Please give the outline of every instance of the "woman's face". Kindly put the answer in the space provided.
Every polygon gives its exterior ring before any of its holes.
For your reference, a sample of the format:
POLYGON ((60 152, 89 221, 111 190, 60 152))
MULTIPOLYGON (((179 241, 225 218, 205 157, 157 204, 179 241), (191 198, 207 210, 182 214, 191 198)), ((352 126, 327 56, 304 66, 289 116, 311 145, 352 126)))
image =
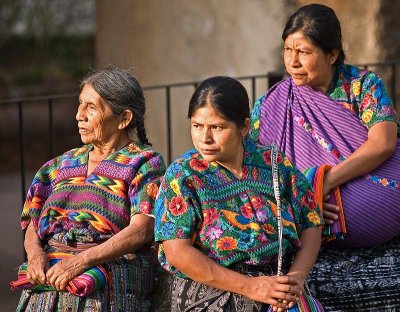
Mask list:
POLYGON ((292 78, 295 84, 299 86, 308 85, 323 92, 326 92, 333 76, 333 66, 338 56, 338 51, 334 50, 327 54, 320 48, 316 46, 300 31, 288 35, 284 43, 284 61, 286 69, 292 78))
POLYGON ((249 127, 249 119, 245 119, 245 126, 239 127, 232 121, 230 121, 225 118, 212 106, 208 104, 206 106, 198 108, 191 117, 191 134, 193 143, 195 147, 201 154, 206 161, 211 162, 215 161, 223 165, 227 164, 228 166, 240 157, 239 152, 243 143, 244 136, 248 133, 249 127))
POLYGON ((79 105, 76 117, 78 124, 79 132, 83 143, 86 144, 92 143, 96 145, 103 145, 109 142, 111 139, 119 134, 119 130, 120 118, 112 113, 111 109, 90 84, 86 84, 81 91, 79 98, 79 105))

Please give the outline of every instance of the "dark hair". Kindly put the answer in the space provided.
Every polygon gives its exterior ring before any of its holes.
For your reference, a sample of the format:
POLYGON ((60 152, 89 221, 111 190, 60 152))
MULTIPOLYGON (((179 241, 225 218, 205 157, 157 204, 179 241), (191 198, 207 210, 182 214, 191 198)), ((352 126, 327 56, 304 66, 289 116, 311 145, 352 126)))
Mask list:
POLYGON ((138 81, 134 75, 127 70, 125 70, 115 67, 108 67, 108 68, 91 72, 83 79, 80 85, 81 91, 86 84, 90 84, 94 89, 106 102, 109 106, 111 110, 115 115, 119 115, 125 110, 129 110, 133 112, 134 116, 127 128, 129 137, 133 140, 135 131, 136 130, 138 138, 142 144, 151 145, 148 141, 144 124, 145 102, 143 91, 138 81))
POLYGON ((290 17, 286 25, 282 34, 282 39, 285 41, 288 36, 298 31, 300 31, 316 45, 326 53, 328 53, 335 49, 339 50, 338 58, 335 63, 337 65, 343 64, 345 60, 345 55, 342 43, 342 36, 340 23, 334 11, 330 8, 324 5, 318 4, 310 4, 300 8, 294 13, 290 17))
POLYGON ((188 112, 188 118, 191 118, 197 109, 205 106, 208 104, 212 105, 217 111, 220 114, 230 121, 234 122, 239 127, 243 126, 245 119, 250 117, 249 99, 247 92, 243 85, 238 81, 232 78, 224 76, 215 76, 207 79, 200 83, 200 84, 196 89, 190 100, 188 112))

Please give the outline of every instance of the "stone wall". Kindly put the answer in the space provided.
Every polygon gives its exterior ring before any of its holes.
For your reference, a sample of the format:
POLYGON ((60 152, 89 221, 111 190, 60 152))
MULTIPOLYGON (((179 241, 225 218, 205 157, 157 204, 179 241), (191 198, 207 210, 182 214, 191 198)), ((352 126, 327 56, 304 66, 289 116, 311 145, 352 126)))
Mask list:
MULTIPOLYGON (((286 19, 285 1, 277 0, 205 0, 201 1, 191 0, 151 0, 120 0, 116 6, 114 2, 103 0, 97 0, 97 66, 103 66, 109 64, 133 68, 143 85, 163 84, 188 81, 197 81, 213 75, 222 75, 239 76, 266 73, 281 67, 281 32, 286 19)), ((189 148, 191 144, 186 116, 187 105, 194 88, 182 88, 173 92, 172 114, 173 158, 189 148)), ((147 118, 150 138, 156 148, 165 155, 166 151, 165 97, 163 92, 147 92, 148 113, 147 118)), ((265 87, 261 87, 256 95, 260 95, 265 91, 265 87)))

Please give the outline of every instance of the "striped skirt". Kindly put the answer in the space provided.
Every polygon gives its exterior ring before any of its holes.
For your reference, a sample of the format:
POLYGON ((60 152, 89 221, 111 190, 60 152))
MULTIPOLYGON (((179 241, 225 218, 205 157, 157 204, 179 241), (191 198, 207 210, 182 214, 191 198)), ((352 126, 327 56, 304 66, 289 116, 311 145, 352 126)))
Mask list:
MULTIPOLYGON (((129 254, 107 263, 103 266, 107 269, 109 276, 109 280, 106 286, 102 289, 92 293, 85 297, 74 296, 67 292, 48 291, 40 292, 35 292, 28 290, 23 291, 16 311, 43 312, 54 311, 87 312, 103 312, 130 311, 141 312, 150 311, 150 295, 153 290, 155 254, 149 251, 135 254, 129 254)), ((49 249, 54 250, 54 248, 48 247, 49 249)))
POLYGON ((309 285, 312 291, 323 305, 326 311, 354 312, 355 311, 380 311, 391 312, 400 311, 400 236, 384 244, 376 247, 353 249, 331 249, 323 248, 320 253, 316 263, 310 274, 309 285))

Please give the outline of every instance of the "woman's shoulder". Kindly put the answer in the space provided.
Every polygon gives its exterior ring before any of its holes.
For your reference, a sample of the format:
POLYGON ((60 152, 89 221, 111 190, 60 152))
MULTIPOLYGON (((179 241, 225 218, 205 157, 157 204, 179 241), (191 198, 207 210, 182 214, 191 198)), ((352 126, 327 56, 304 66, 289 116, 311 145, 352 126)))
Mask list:
MULTIPOLYGON (((256 165, 260 168, 264 167, 270 170, 271 164, 271 157, 273 146, 271 145, 262 145, 249 138, 245 140, 245 151, 250 162, 256 165)), ((293 165, 284 153, 284 152, 280 150, 275 146, 275 149, 277 157, 277 163, 279 167, 292 167, 293 165)))
POLYGON ((175 159, 168 167, 166 172, 166 176, 174 176, 182 178, 186 178, 199 173, 203 173, 207 172, 210 167, 210 165, 200 154, 197 149, 191 149, 175 159))
POLYGON ((149 159, 153 157, 162 157, 160 153, 155 150, 150 146, 146 145, 143 145, 135 142, 133 142, 129 144, 124 148, 120 150, 120 152, 126 155, 134 158, 135 157, 143 157, 149 159))
POLYGON ((352 65, 348 64, 338 65, 338 72, 340 79, 342 83, 347 83, 351 84, 360 83, 361 86, 370 85, 374 84, 374 83, 381 78, 374 72, 367 69, 352 65))

